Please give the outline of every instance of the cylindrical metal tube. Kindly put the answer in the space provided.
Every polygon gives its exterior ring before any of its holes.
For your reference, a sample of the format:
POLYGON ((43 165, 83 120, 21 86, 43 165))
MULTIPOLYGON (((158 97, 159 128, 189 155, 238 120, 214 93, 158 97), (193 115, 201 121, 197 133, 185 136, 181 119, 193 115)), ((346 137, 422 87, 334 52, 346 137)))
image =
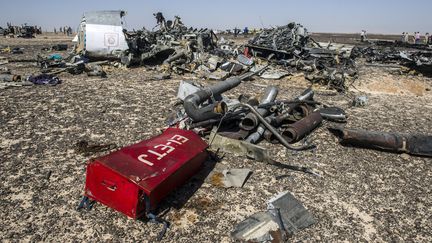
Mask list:
POLYGON ((318 126, 322 121, 323 120, 319 112, 313 112, 308 116, 302 119, 301 120, 289 125, 282 133, 282 136, 290 143, 294 143, 298 141, 308 134, 318 126))
MULTIPOLYGON (((255 144, 259 142, 259 141, 266 131, 268 131, 263 124, 260 124, 255 132, 251 134, 247 137, 245 141, 249 142, 253 144, 255 144)), ((272 115, 265 118, 265 120, 270 124, 272 124, 274 121, 274 115, 272 115)))
POLYGON ((330 130, 341 138, 340 142, 343 144, 376 149, 382 149, 391 151, 396 152, 407 152, 406 145, 406 141, 407 139, 400 135, 396 134, 387 133, 379 132, 373 132, 362 130, 349 129, 345 129, 331 128, 330 130))
POLYGON ((264 133, 265 131, 265 127, 261 125, 259 127, 258 125, 257 131, 248 136, 245 141, 248 142, 253 143, 251 144, 256 144, 260 139, 264 133))
POLYGON ((344 143, 366 147, 391 150, 392 151, 399 151, 406 152, 406 139, 403 137, 395 134, 376 132, 366 132, 358 130, 344 130, 343 134, 343 138, 342 142, 344 143))
POLYGON ((215 85, 206 88, 196 92, 188 96, 184 100, 184 105, 185 111, 188 115, 194 122, 198 122, 210 119, 221 117, 225 112, 227 108, 225 103, 223 102, 212 104, 206 106, 201 108, 199 106, 213 95, 218 95, 237 86, 241 83, 241 79, 237 77, 233 77, 226 80, 215 85))
POLYGON ((302 94, 296 98, 296 100, 303 101, 308 100, 312 100, 314 95, 314 91, 310 88, 309 88, 305 90, 304 90, 302 94))
POLYGON ((335 128, 328 128, 339 137, 342 144, 374 149, 383 150, 394 152, 403 152, 416 155, 432 157, 432 136, 424 135, 408 135, 393 133, 377 132, 373 132, 362 130, 335 128))
POLYGON ((261 116, 257 110, 253 107, 247 104, 240 103, 238 106, 243 106, 249 108, 251 112, 255 114, 259 120, 266 128, 272 132, 275 136, 286 148, 294 150, 303 150, 311 148, 313 146, 308 145, 304 145, 297 147, 291 145, 286 141, 284 137, 280 135, 276 129, 269 123, 265 120, 265 118, 261 116))
POLYGON ((184 107, 187 114, 194 122, 198 122, 210 119, 216 118, 220 118, 226 111, 227 107, 224 101, 213 104, 208 105, 200 108, 200 105, 211 97, 218 95, 239 85, 243 80, 253 76, 265 69, 269 66, 267 64, 266 66, 254 72, 248 72, 239 76, 231 77, 224 81, 217 84, 198 91, 188 96, 184 100, 184 107))
MULTIPOLYGON (((259 122, 258 117, 257 119, 256 115, 251 112, 251 113, 247 114, 246 116, 241 122, 239 126, 243 129, 248 131, 252 130, 258 126, 259 122)), ((275 86, 268 86, 266 89, 265 93, 260 102, 260 105, 268 104, 269 103, 274 102, 277 96, 278 92, 278 88, 275 86)), ((265 117, 269 112, 267 109, 262 108, 258 108, 257 110, 260 115, 265 117)))
POLYGON ((279 141, 274 135, 271 131, 267 130, 265 130, 263 135, 264 139, 270 143, 275 144, 279 143, 279 141))

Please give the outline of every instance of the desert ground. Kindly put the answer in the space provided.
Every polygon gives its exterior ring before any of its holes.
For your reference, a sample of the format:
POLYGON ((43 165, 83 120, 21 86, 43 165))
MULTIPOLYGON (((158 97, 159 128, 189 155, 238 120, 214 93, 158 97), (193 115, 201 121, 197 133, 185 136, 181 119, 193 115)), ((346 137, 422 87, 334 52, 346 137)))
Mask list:
MULTIPOLYGON (((110 69, 106 79, 64 73, 58 74, 63 82, 56 86, 42 86, 16 87, 0 90, 0 238, 2 242, 35 241, 57 242, 65 241, 153 242, 162 226, 131 219, 101 204, 96 204, 92 210, 75 210, 83 194, 86 164, 89 159, 108 153, 81 154, 76 148, 76 143, 82 140, 102 144, 114 144, 118 148, 138 142, 158 134, 164 129, 166 117, 173 109, 180 80, 193 80, 207 86, 212 82, 196 78, 192 75, 174 76, 168 80, 150 80, 157 71, 150 66, 126 69, 110 69)), ((171 224, 162 242, 233 242, 230 233, 238 223, 254 213, 265 210, 267 200, 278 193, 288 190, 314 215, 317 223, 293 235, 289 241, 358 242, 432 242, 432 199, 431 195, 432 175, 432 159, 358 148, 341 146, 327 129, 328 121, 310 136, 316 146, 314 150, 298 152, 287 151, 283 146, 264 143, 276 160, 286 163, 311 167, 323 177, 285 170, 241 157, 226 154, 218 161, 208 160, 201 172, 163 201, 160 211, 171 224), (210 171, 221 168, 250 168, 253 172, 243 188, 223 188, 212 185, 206 179, 210 171)), ((421 75, 401 74, 391 68, 370 66, 359 60, 359 77, 343 95, 316 85, 316 100, 344 108, 349 115, 347 127, 381 131, 430 134, 432 129, 432 79, 421 75), (352 99, 358 95, 366 95, 369 103, 364 107, 352 107, 352 99)), ((273 81, 255 78, 226 93, 228 97, 237 97, 241 94, 257 95, 263 93, 265 85, 273 84, 280 88, 279 99, 295 97, 311 84, 300 74, 273 81)), ((51 54, 40 49, 60 43, 71 44, 71 37, 48 35, 30 39, 18 39, 0 38, 0 46, 24 47, 24 55, 0 54, 7 58, 35 58, 37 53, 51 54)), ((13 73, 27 75, 38 72, 39 68, 31 61, 5 64, 13 73)), ((338 37, 341 41, 351 39, 338 37)))

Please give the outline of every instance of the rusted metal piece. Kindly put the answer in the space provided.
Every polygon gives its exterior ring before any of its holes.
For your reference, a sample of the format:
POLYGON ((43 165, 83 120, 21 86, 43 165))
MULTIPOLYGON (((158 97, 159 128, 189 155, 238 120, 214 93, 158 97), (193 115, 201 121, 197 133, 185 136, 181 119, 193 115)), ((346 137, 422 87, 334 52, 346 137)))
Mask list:
POLYGON ((311 107, 305 104, 288 104, 287 107, 288 107, 285 112, 279 115, 273 119, 274 124, 277 126, 290 119, 296 121, 296 120, 300 120, 305 117, 309 115, 311 112, 311 107))
POLYGON ((282 133, 282 136, 290 143, 294 143, 298 141, 308 134, 321 124, 321 123, 323 119, 320 113, 318 112, 313 112, 308 116, 304 118, 299 121, 289 125, 282 133))
POLYGON ((367 148, 400 153, 410 153, 408 154, 432 157, 432 136, 426 135, 408 135, 395 133, 375 132, 353 129, 346 129, 338 127, 333 127, 328 129, 340 138, 341 145, 349 145, 367 148))
MULTIPOLYGON (((267 129, 271 131, 274 135, 280 142, 283 145, 287 148, 293 150, 297 150, 297 151, 309 149, 313 147, 313 146, 308 144, 299 146, 294 146, 288 143, 284 137, 268 122, 261 115, 254 107, 248 104, 241 103, 237 105, 238 107, 242 106, 248 108, 251 112, 255 114, 259 120, 267 129)), ((234 111, 235 109, 237 107, 234 107, 234 111)))
POLYGON ((273 144, 275 144, 279 143, 279 141, 274 135, 271 131, 267 130, 265 130, 263 136, 265 140, 273 144))

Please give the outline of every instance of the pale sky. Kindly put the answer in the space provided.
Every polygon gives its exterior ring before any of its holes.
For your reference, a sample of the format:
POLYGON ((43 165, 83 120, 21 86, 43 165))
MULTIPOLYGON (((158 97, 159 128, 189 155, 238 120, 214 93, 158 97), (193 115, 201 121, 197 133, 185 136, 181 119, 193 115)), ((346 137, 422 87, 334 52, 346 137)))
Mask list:
POLYGON ((199 0, 151 0, 67 0, 0 0, 0 26, 6 26, 6 22, 11 22, 16 25, 25 23, 42 26, 44 30, 67 25, 76 28, 78 25, 83 12, 98 10, 127 10, 126 20, 128 29, 137 29, 141 27, 152 28, 155 24, 153 13, 161 11, 167 20, 172 19, 176 14, 181 17, 186 26, 203 27, 222 30, 237 27, 243 29, 246 25, 250 28, 257 28, 284 25, 293 21, 301 23, 312 32, 357 33, 364 29, 371 33, 388 33, 399 34, 406 31, 411 32, 432 32, 431 12, 432 8, 432 0, 326 0, 295 0, 250 0, 244 1, 222 0, 213 1, 199 0))

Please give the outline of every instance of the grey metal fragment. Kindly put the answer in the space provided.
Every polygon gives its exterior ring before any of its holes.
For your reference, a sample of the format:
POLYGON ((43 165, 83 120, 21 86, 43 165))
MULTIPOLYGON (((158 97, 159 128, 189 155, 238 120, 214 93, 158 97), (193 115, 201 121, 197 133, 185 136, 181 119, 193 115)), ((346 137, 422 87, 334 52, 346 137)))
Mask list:
POLYGON ((243 187, 243 186, 248 178, 252 171, 248 169, 227 169, 222 172, 222 173, 224 177, 223 184, 224 182, 225 187, 243 187))
POLYGON ((264 212, 259 212, 254 214, 238 224, 235 229, 231 234, 232 237, 238 240, 253 242, 286 242, 286 234, 291 235, 298 231, 310 226, 316 222, 312 215, 307 210, 292 194, 287 191, 285 191, 268 200, 268 211, 264 212))
POLYGON ((283 226, 286 232, 291 235, 317 222, 313 217, 302 204, 302 203, 295 198, 289 191, 285 191, 272 198, 268 202, 268 207, 269 211, 274 217, 278 217, 276 212, 279 211, 283 226))
POLYGON ((271 70, 269 69, 265 71, 259 76, 264 79, 268 79, 277 80, 282 78, 288 75, 289 75, 289 73, 285 71, 277 70, 271 70))
POLYGON ((273 219, 271 215, 267 212, 258 212, 249 217, 237 225, 235 229, 231 234, 232 237, 238 240, 253 242, 267 242, 274 241, 277 237, 274 235, 280 235, 280 230, 278 225, 273 219))
POLYGON ((200 89, 200 88, 190 82, 186 81, 181 81, 179 87, 177 95, 177 99, 178 98, 182 100, 189 95, 194 93, 202 89, 200 89))
POLYGON ((237 57, 237 61, 244 65, 249 66, 251 66, 254 62, 252 58, 249 58, 242 54, 239 54, 237 57))
POLYGON ((227 138, 215 133, 215 130, 213 130, 209 138, 209 142, 210 146, 214 149, 219 149, 224 152, 232 153, 238 156, 245 156, 248 158, 253 159, 257 161, 267 161, 270 157, 267 150, 260 146, 249 143, 244 141, 227 138))

